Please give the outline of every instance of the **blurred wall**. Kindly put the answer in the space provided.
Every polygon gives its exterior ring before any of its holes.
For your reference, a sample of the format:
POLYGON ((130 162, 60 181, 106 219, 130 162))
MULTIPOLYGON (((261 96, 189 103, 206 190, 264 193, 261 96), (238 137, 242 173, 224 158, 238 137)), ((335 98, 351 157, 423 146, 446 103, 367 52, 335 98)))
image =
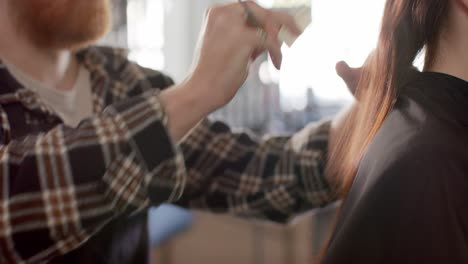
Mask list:
POLYGON ((192 59, 206 9, 213 5, 218 4, 233 2, 233 0, 164 0, 165 9, 165 44, 164 51, 166 59, 165 68, 165 72, 171 76, 178 82, 182 81, 188 72, 192 63, 192 59))

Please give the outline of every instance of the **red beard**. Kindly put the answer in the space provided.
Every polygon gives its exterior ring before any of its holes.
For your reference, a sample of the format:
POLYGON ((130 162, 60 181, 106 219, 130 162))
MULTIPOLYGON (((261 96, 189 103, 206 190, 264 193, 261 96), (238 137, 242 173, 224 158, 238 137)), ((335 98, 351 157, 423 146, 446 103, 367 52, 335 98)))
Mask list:
POLYGON ((16 22, 19 32, 23 33, 38 47, 58 50, 63 49, 70 49, 74 50, 82 48, 92 44, 102 37, 109 31, 111 24, 111 9, 109 0, 11 0, 12 10, 16 18, 16 22))

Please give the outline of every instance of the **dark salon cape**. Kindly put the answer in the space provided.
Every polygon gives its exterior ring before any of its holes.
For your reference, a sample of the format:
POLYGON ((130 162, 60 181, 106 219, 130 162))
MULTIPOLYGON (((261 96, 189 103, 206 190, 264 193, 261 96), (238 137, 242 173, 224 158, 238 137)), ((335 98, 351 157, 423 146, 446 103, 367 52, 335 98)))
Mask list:
POLYGON ((414 80, 406 86, 395 107, 374 139, 361 163, 357 176, 344 206, 329 248, 322 261, 323 264, 342 263, 440 263, 455 264, 468 263, 468 82, 448 75, 437 73, 418 73, 414 80))

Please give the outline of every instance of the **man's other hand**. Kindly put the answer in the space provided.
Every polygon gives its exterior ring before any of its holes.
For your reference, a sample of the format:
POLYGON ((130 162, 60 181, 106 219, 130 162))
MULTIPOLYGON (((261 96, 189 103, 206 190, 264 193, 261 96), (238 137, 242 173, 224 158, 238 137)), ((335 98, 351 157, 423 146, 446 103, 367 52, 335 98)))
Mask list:
POLYGON ((353 68, 349 66, 346 62, 342 61, 341 61, 336 64, 336 70, 337 74, 341 77, 346 84, 348 88, 353 95, 355 95, 356 89, 358 85, 362 70, 362 68, 361 67, 357 68, 353 68))

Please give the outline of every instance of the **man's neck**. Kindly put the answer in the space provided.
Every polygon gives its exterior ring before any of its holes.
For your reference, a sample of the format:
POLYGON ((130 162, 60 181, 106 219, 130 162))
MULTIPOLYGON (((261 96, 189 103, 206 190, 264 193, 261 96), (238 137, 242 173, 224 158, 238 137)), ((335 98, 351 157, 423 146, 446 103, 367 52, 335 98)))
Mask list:
POLYGON ((439 41, 435 56, 434 64, 426 70, 430 71, 446 73, 464 80, 468 82, 468 34, 466 34, 466 28, 468 28, 468 20, 465 14, 459 10, 452 10, 451 20, 447 31, 443 33, 439 41))
POLYGON ((63 51, 41 49, 36 47, 27 41, 21 40, 12 40, 12 45, 8 45, 15 48, 4 49, 5 46, 0 47, 0 58, 13 65, 19 70, 28 76, 40 82, 49 87, 60 90, 68 90, 72 89, 77 77, 79 66, 77 59, 71 51, 67 50, 61 50, 63 51))

